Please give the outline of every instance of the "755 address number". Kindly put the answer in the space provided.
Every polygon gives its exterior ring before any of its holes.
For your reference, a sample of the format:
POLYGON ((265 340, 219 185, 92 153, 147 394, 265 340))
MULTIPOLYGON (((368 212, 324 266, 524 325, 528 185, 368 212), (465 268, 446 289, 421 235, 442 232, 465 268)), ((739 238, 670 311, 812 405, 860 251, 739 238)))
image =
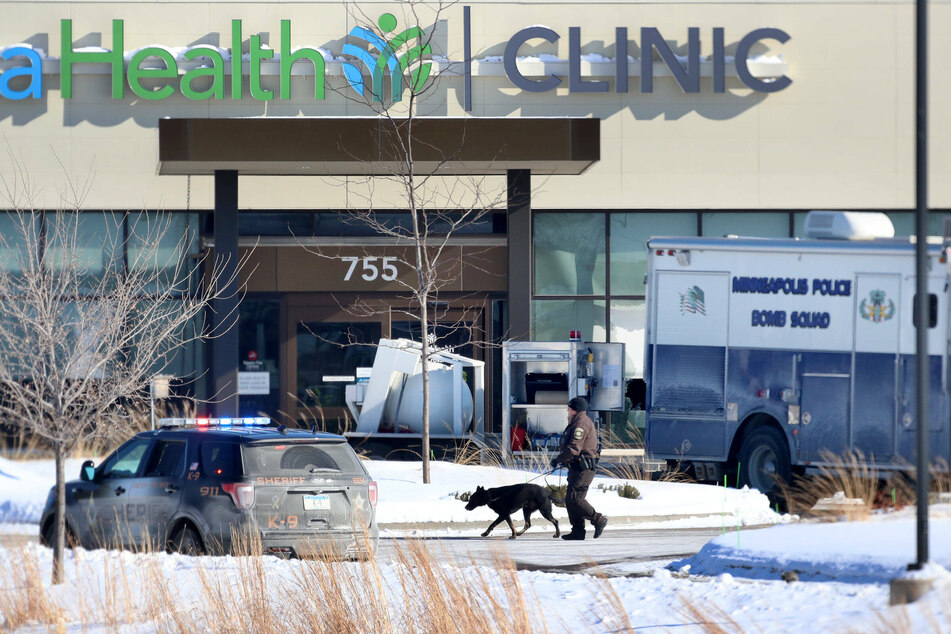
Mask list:
POLYGON ((395 263, 399 258, 390 256, 386 257, 380 257, 368 256, 364 257, 350 256, 345 256, 340 258, 342 261, 351 263, 343 281, 350 281, 354 275, 359 264, 362 263, 362 272, 359 276, 366 281, 373 281, 379 278, 385 281, 392 281, 396 280, 398 273, 395 263))

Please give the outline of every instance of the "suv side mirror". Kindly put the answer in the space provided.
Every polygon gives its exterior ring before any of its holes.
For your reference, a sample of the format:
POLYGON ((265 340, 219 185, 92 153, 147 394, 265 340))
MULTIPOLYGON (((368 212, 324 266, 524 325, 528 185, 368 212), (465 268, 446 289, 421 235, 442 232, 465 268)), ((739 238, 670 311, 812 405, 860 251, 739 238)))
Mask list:
POLYGON ((87 460, 82 463, 80 476, 80 480, 85 481, 93 481, 95 478, 95 469, 94 464, 92 460, 87 460))

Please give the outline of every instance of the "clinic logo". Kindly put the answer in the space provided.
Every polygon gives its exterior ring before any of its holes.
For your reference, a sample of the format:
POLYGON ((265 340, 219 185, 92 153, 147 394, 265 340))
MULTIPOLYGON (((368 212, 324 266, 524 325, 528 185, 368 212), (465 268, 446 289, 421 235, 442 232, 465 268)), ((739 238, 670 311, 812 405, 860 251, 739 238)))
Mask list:
POLYGON ((343 45, 342 54, 354 57, 355 61, 343 63, 344 74, 352 89, 361 96, 366 96, 368 89, 374 101, 383 103, 385 78, 389 78, 392 103, 400 101, 404 88, 404 74, 411 65, 415 66, 410 75, 408 86, 415 92, 421 90, 430 76, 432 64, 422 60, 431 55, 431 47, 427 44, 410 47, 400 54, 400 50, 413 40, 421 41, 425 34, 417 25, 405 30, 388 40, 383 39, 396 30, 398 22, 395 16, 385 12, 377 21, 381 33, 357 26, 350 31, 349 37, 365 42, 368 49, 349 43, 343 45), (370 78, 370 84, 368 88, 361 66, 365 68, 370 78), (375 54, 369 49, 375 49, 375 54))
POLYGON ((689 313, 694 314, 706 315, 703 290, 699 287, 695 285, 680 294, 680 313, 683 314, 689 313))
POLYGON ((860 314, 863 319, 877 323, 891 319, 894 316, 895 308, 894 302, 886 297, 886 293, 881 290, 871 290, 868 298, 861 301, 859 308, 860 314))

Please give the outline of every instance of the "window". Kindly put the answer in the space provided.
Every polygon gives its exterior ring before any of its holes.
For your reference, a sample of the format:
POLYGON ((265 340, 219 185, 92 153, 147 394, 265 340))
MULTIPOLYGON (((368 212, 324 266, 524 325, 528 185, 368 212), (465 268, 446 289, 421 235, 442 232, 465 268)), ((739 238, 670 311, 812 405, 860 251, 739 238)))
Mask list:
POLYGON ((533 221, 534 271, 535 277, 534 294, 539 295, 602 295, 606 292, 605 281, 606 262, 605 243, 605 215, 594 213, 537 213, 533 221))
POLYGON ((580 330, 582 339, 586 341, 601 342, 606 341, 606 300, 574 299, 562 300, 533 300, 532 305, 532 331, 534 340, 543 341, 567 341, 571 330, 580 330))
POLYGON ((207 476, 215 476, 234 477, 239 475, 235 466, 240 463, 237 459, 237 445, 232 443, 212 442, 203 442, 201 446, 202 473, 207 476))
POLYGON ((45 237, 48 256, 46 260, 54 270, 78 269, 83 273, 81 292, 90 293, 109 289, 99 288, 104 281, 109 285, 115 284, 121 274, 123 243, 123 219, 121 214, 90 212, 47 214, 46 219, 45 237))
POLYGON ((173 441, 159 440, 155 444, 144 472, 145 477, 173 477, 181 475, 184 464, 186 443, 182 441, 173 441))
POLYGON ((296 445, 282 443, 246 446, 242 449, 248 475, 265 475, 289 473, 314 473, 319 471, 358 472, 362 469, 356 456, 346 443, 329 444, 331 443, 296 445))
POLYGON ((239 411, 244 412, 277 412, 280 407, 280 306, 280 299, 248 294, 239 304, 239 318, 238 322, 240 359, 244 360, 242 371, 269 372, 270 391, 265 394, 239 394, 239 411))
MULTIPOLYGON (((435 334, 436 338, 434 345, 440 348, 449 347, 453 353, 472 358, 475 353, 475 347, 472 342, 472 330, 473 324, 469 322, 452 323, 430 322, 430 334, 435 334)), ((421 341, 421 328, 418 320, 393 320, 391 324, 391 339, 406 338, 415 341, 421 341)))
POLYGON ((4 271, 15 274, 22 272, 21 263, 32 258, 37 258, 40 247, 37 217, 28 213, 21 214, 13 213, 0 213, 0 267, 4 271))
POLYGON ((789 237, 789 212, 759 212, 755 213, 743 212, 704 212, 702 216, 702 230, 703 236, 712 237, 719 237, 727 235, 738 235, 756 237, 789 237))
MULTIPOLYGON (((175 284, 184 292, 198 285, 200 274, 196 265, 199 260, 183 259, 190 254, 197 254, 200 250, 197 214, 161 214, 143 212, 128 215, 127 224, 128 239, 126 251, 127 264, 130 272, 142 272, 164 290, 175 284)), ((143 292, 156 292, 158 288, 143 288, 143 292)))
POLYGON ((267 213, 241 212, 238 224, 240 236, 294 236, 301 237, 310 235, 312 231, 311 224, 311 215, 306 213, 267 213))
MULTIPOLYGON (((916 235, 916 212, 886 212, 893 224, 895 231, 895 235, 900 237, 916 235)), ((927 234, 930 235, 943 236, 943 221, 944 213, 933 213, 929 213, 927 234)))
MULTIPOLYGON (((894 227, 896 237, 916 235, 915 212, 886 212, 894 227)), ((929 214, 928 227, 928 235, 943 236, 943 219, 947 212, 933 211, 929 214)), ((805 238, 805 218, 808 212, 794 212, 794 237, 805 238)))
MULTIPOLYGON (((928 326, 929 329, 933 328, 937 325, 938 305, 937 295, 929 293, 928 298, 929 309, 928 326)), ((919 321, 918 298, 916 293, 913 300, 913 325, 918 328, 919 321)))
POLYGON ((308 322, 297 324, 297 395, 302 405, 315 408, 346 407, 345 392, 346 383, 336 378, 342 376, 355 376, 357 367, 372 367, 376 351, 375 345, 382 336, 381 322, 308 322))
POLYGON ((148 438, 135 438, 124 445, 105 461, 102 468, 102 477, 109 478, 127 478, 136 476, 150 441, 148 438))
POLYGON ((627 378, 643 376, 644 348, 644 339, 646 320, 646 300, 615 300, 610 303, 610 341, 624 343, 625 358, 624 369, 627 378))
POLYGON ((615 295, 643 295, 645 291, 644 278, 646 271, 647 240, 656 236, 695 236, 697 232, 697 218, 695 213, 614 213, 610 215, 610 294, 615 295))
POLYGON ((790 237, 791 220, 801 226, 800 212, 782 211, 635 211, 537 212, 532 215, 533 278, 531 338, 540 341, 566 341, 571 330, 580 330, 584 340, 625 343, 625 375, 629 380, 643 375, 643 339, 646 326, 646 299, 647 240, 656 236, 685 237, 697 236, 700 227, 704 236, 740 235, 758 237, 790 237))

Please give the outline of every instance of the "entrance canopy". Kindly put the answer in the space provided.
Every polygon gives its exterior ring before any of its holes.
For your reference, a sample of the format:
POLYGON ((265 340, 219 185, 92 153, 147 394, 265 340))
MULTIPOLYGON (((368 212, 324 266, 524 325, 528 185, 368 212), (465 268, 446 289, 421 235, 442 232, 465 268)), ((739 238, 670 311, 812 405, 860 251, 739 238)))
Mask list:
MULTIPOLYGON (((159 120, 159 175, 210 175, 215 180, 214 236, 216 256, 224 263, 223 278, 230 281, 214 302, 215 326, 221 329, 212 344, 211 390, 220 400, 215 406, 218 417, 238 416, 238 329, 232 326, 239 300, 236 270, 238 259, 238 176, 378 176, 406 173, 405 133, 410 121, 380 118, 289 118, 167 119, 159 120)), ((531 304, 531 174, 556 175, 578 175, 600 159, 600 119, 583 118, 420 118, 412 119, 414 172, 423 175, 505 175, 507 179, 509 327, 513 337, 527 338, 530 328, 531 304)))
MULTIPOLYGON (((395 174, 403 170, 405 152, 400 149, 400 138, 406 128, 406 120, 378 118, 293 118, 164 119, 159 121, 159 175, 211 175, 220 170, 236 171, 240 175, 329 175, 338 176, 395 174)), ((513 170, 525 170, 544 175, 578 175, 600 159, 600 119, 583 118, 416 118, 412 120, 415 171, 419 173, 504 175, 513 170)))

